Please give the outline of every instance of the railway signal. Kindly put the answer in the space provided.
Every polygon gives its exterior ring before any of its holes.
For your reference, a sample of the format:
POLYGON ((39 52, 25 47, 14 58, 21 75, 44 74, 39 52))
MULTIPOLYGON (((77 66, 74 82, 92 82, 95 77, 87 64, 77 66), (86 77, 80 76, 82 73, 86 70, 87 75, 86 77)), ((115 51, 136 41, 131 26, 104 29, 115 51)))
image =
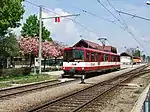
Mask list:
POLYGON ((60 22, 60 17, 55 17, 55 22, 60 22))

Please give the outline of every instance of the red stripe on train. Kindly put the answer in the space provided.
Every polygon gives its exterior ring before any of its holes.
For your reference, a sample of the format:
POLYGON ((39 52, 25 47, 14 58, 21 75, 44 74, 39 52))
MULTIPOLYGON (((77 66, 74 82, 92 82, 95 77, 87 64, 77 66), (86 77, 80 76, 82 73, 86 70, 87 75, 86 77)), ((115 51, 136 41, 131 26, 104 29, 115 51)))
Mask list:
POLYGON ((84 71, 88 70, 87 71, 91 70, 95 70, 106 69, 116 67, 120 67, 119 63, 118 65, 114 65, 104 66, 99 66, 89 67, 63 67, 63 70, 69 70, 73 68, 75 70, 79 71, 83 70, 82 68, 84 68, 84 70, 84 71))

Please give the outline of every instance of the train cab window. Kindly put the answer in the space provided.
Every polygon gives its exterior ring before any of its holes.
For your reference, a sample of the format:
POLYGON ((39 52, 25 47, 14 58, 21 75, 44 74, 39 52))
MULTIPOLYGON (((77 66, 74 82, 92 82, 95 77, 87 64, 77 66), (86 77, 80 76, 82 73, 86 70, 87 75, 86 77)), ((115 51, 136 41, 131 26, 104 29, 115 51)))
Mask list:
POLYGON ((73 50, 66 50, 64 53, 64 61, 70 62, 79 61, 77 62, 81 61, 84 61, 84 51, 80 50, 75 50, 77 49, 73 50))
POLYGON ((86 61, 90 61, 90 53, 88 52, 86 52, 86 61))
POLYGON ((111 62, 114 62, 114 56, 111 56, 111 62))

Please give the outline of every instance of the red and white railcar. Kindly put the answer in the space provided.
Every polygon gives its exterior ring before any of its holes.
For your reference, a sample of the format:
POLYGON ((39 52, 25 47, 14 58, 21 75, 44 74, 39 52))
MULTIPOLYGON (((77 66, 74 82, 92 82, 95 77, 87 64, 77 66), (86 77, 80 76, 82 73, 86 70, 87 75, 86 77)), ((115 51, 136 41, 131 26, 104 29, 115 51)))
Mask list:
POLYGON ((63 66, 63 70, 65 74, 81 74, 93 72, 99 72, 105 70, 109 70, 120 69, 120 56, 118 54, 110 52, 107 52, 99 50, 89 48, 79 47, 69 47, 71 48, 66 48, 64 49, 63 66))

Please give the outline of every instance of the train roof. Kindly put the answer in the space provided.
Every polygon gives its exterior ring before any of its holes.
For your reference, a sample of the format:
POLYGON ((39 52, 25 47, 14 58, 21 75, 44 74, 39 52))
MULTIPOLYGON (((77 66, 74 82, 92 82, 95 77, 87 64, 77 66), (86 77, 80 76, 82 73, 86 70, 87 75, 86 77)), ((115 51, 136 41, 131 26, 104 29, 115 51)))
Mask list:
POLYGON ((71 47, 83 47, 88 48, 95 49, 103 51, 112 52, 117 54, 117 51, 116 47, 110 46, 102 46, 97 43, 96 43, 88 40, 82 39, 79 41, 74 45, 71 47))
POLYGON ((111 52, 99 50, 97 49, 88 48, 82 47, 67 47, 69 48, 64 48, 64 50, 73 50, 71 49, 84 50, 93 51, 106 54, 116 55, 119 56, 119 54, 111 52))

